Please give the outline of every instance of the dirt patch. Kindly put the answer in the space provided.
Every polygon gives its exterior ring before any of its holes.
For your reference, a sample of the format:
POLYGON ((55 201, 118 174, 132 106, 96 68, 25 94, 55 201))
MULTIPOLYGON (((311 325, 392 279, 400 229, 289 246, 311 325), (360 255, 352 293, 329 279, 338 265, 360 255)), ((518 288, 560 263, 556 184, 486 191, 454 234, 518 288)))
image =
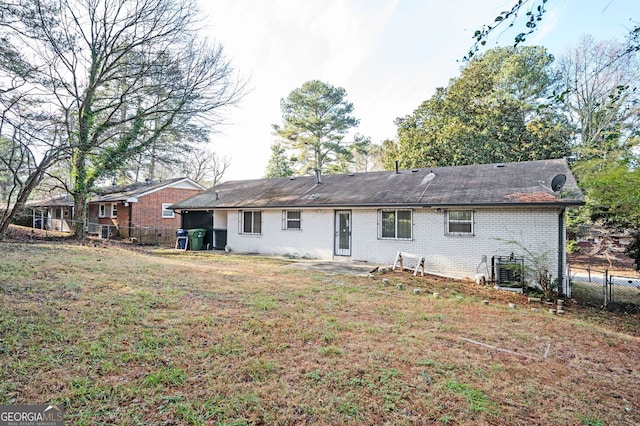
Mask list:
POLYGON ((381 267, 371 264, 361 264, 349 262, 323 261, 296 261, 285 266, 285 268, 296 269, 320 271, 329 274, 344 274, 360 276, 367 276, 371 273, 376 271, 381 267))

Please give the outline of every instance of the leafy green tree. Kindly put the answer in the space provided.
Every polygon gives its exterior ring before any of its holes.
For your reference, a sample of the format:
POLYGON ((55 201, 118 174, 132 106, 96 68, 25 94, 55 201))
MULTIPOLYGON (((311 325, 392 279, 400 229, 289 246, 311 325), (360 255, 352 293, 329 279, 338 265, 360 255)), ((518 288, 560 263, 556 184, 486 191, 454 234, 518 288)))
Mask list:
POLYGON ((274 134, 281 138, 284 149, 293 153, 293 166, 298 174, 308 174, 316 170, 326 173, 346 172, 353 161, 354 152, 349 147, 354 143, 362 145, 362 140, 345 141, 348 132, 359 124, 359 120, 352 116, 353 104, 346 99, 346 90, 318 80, 313 80, 304 83, 301 87, 294 90, 286 98, 281 100, 280 105, 282 113, 282 124, 273 124, 274 134))
POLYGON ((391 155, 396 155, 404 167, 419 167, 444 166, 530 160, 562 157, 568 153, 571 128, 566 118, 557 110, 547 107, 543 101, 552 91, 556 82, 551 69, 553 58, 543 47, 508 47, 489 50, 484 55, 476 56, 462 69, 459 77, 452 79, 446 88, 440 88, 411 115, 395 120, 398 127, 398 142, 396 147, 385 154, 387 168, 392 160, 391 155))
POLYGON ((356 134, 352 142, 347 145, 348 155, 338 156, 338 162, 330 169, 334 173, 361 172, 365 172, 370 170, 370 164, 372 157, 373 150, 370 139, 359 134, 356 134))
POLYGON ((194 128, 217 124, 221 108, 236 103, 242 92, 242 84, 238 82, 220 46, 213 46, 197 38, 198 9, 195 0, 152 0, 141 2, 133 0, 102 0, 82 1, 25 0, 15 7, 2 5, 3 23, 0 38, 19 48, 20 56, 36 63, 38 72, 30 78, 24 90, 40 94, 41 101, 57 112, 71 166, 69 191, 73 194, 75 230, 78 237, 83 237, 86 201, 96 184, 118 172, 132 159, 152 149, 163 149, 161 143, 178 143, 183 135, 191 135, 194 128))
POLYGON ((268 162, 265 178, 275 178, 293 176, 295 171, 291 167, 291 160, 286 156, 286 152, 281 143, 276 142, 271 145, 271 150, 272 152, 268 162))
MULTIPOLYGON (((353 165, 350 165, 349 169, 353 172, 363 172, 384 170, 382 163, 382 145, 372 144, 370 138, 363 138, 360 142, 352 145, 352 151, 354 160, 353 165)), ((356 140, 358 140, 360 136, 356 135, 356 140)))
POLYGON ((581 166, 581 180, 586 183, 585 188, 591 220, 598 222, 609 228, 620 229, 631 229, 640 230, 640 169, 626 160, 605 161, 593 160, 581 166))
POLYGON ((599 159, 584 161, 580 166, 581 183, 585 192, 587 202, 586 213, 592 223, 599 223, 609 230, 631 230, 634 240, 626 252, 635 260, 636 269, 640 270, 640 256, 637 248, 640 247, 640 169, 634 158, 612 158, 606 161, 599 159))
POLYGON ((385 139, 380 147, 378 155, 380 164, 384 170, 391 170, 395 168, 396 161, 399 161, 400 156, 399 153, 398 143, 391 139, 385 139))

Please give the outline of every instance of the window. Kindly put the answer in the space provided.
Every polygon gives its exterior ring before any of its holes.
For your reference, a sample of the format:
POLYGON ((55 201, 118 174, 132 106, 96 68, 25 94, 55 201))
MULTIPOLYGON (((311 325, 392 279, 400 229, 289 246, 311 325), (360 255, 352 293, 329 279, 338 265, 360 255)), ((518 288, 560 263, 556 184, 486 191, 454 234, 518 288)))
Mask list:
POLYGON ((412 210, 382 210, 380 214, 381 231, 380 236, 384 239, 412 239, 412 210))
POLYGON ((175 216, 175 212, 172 210, 168 209, 168 207, 172 204, 170 203, 163 203, 162 206, 162 218, 174 218, 175 216))
POLYGON ((240 228, 240 233, 245 234, 261 234, 261 211, 241 211, 240 214, 241 221, 240 228))
POLYGON ((117 218, 117 211, 118 203, 101 203, 103 204, 99 204, 99 209, 98 216, 101 218, 109 217, 113 218, 117 218))
POLYGON ((473 210, 451 210, 447 212, 446 234, 450 235, 473 235, 473 210))
POLYGON ((301 230, 301 211, 297 210, 292 210, 288 211, 283 211, 283 218, 282 229, 287 230, 301 230))

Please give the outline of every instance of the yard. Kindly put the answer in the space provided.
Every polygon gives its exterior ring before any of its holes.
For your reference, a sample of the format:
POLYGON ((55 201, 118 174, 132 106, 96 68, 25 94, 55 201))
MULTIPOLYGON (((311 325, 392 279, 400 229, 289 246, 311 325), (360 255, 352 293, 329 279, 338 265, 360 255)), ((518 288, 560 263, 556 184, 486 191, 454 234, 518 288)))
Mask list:
POLYGON ((640 316, 617 316, 568 304, 566 315, 551 315, 545 305, 528 304, 525 297, 467 283, 393 272, 361 277, 285 268, 289 260, 227 254, 182 252, 166 249, 133 249, 54 242, 46 244, 0 243, 0 404, 64 404, 67 424, 158 424, 507 424, 625 425, 640 424, 640 316))

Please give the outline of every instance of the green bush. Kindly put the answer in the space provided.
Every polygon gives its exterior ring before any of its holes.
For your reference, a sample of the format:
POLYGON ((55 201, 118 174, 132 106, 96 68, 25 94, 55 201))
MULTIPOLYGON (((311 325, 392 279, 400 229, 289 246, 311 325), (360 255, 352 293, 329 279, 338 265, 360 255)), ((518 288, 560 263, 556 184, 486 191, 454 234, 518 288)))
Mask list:
POLYGON ((571 254, 576 253, 580 251, 580 248, 578 244, 575 240, 567 240, 566 245, 566 250, 568 254, 571 254))

